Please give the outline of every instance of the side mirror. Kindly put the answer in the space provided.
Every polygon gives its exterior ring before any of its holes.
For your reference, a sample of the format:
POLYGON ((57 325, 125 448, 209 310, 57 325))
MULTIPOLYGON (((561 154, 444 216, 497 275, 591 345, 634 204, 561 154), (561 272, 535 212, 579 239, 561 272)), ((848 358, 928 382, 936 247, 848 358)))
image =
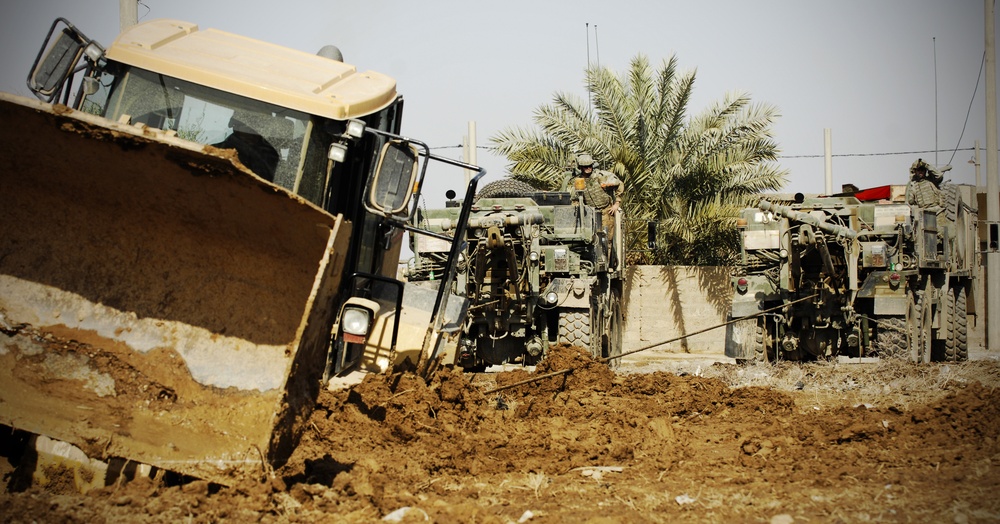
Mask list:
POLYGON ((104 50, 99 44, 90 40, 65 19, 59 18, 54 22, 32 67, 27 80, 28 87, 38 98, 50 103, 59 96, 65 83, 72 75, 76 66, 84 56, 95 63, 103 56, 104 50), (61 23, 63 27, 54 41, 51 39, 61 23))
POLYGON ((418 150, 413 144, 400 140, 390 140, 383 147, 380 153, 376 170, 369 195, 369 205, 378 211, 387 215, 406 216, 414 185, 418 175, 418 150))

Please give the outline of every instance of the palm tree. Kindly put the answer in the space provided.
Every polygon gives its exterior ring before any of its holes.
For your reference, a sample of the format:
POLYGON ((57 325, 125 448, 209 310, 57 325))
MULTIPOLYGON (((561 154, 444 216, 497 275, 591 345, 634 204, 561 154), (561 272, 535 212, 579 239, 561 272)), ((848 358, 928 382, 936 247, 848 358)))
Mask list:
POLYGON ((623 183, 623 208, 626 218, 625 239, 629 263, 712 265, 731 263, 737 248, 735 221, 738 210, 749 204, 757 193, 776 190, 785 185, 787 172, 776 165, 778 149, 771 135, 771 125, 778 115, 775 106, 751 103, 748 94, 730 94, 695 118, 685 118, 695 78, 694 72, 678 73, 675 55, 654 72, 644 55, 634 57, 627 72, 621 78, 608 68, 591 68, 586 71, 586 83, 593 105, 571 94, 557 93, 552 103, 538 108, 533 119, 538 128, 509 128, 491 138, 496 150, 508 157, 510 177, 543 189, 559 189, 567 175, 567 167, 577 153, 589 152, 603 169, 612 171, 623 183), (647 223, 655 222, 657 249, 646 250, 647 223))

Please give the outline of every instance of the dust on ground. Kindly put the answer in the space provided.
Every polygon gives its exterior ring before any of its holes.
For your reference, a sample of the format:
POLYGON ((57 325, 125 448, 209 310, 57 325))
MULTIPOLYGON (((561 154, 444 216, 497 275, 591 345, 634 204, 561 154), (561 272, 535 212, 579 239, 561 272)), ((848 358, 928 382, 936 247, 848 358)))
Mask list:
POLYGON ((334 522, 850 522, 869 521, 980 522, 1000 520, 1000 392, 1000 363, 993 359, 925 366, 890 360, 869 364, 816 363, 738 366, 724 363, 699 363, 670 370, 621 366, 615 373, 576 348, 559 347, 535 369, 472 376, 445 368, 428 382, 411 374, 371 375, 349 390, 322 393, 305 436, 289 462, 277 470, 261 471, 258 479, 227 488, 198 481, 172 486, 146 479, 94 490, 83 496, 32 490, 0 495, 0 516, 6 521, 131 522, 217 521, 334 522), (555 375, 530 384, 517 384, 540 375, 555 375))

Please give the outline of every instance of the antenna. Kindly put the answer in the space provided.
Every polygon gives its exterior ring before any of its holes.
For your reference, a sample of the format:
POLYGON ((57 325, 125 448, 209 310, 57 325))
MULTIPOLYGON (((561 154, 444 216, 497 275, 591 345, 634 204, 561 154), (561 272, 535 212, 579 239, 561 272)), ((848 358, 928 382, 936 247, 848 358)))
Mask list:
POLYGON ((937 68, 936 51, 936 37, 932 37, 934 66, 934 86, 935 108, 935 168, 938 164, 938 90, 937 68))
POLYGON ((597 66, 600 67, 600 63, 599 46, 597 31, 597 26, 595 23, 595 32, 594 30, 595 38, 595 46, 597 58, 597 66))
POLYGON ((587 49, 587 67, 585 68, 589 69, 590 67, 590 58, 589 37, 589 22, 587 22, 586 25, 586 29, 587 35, 586 33, 587 49))

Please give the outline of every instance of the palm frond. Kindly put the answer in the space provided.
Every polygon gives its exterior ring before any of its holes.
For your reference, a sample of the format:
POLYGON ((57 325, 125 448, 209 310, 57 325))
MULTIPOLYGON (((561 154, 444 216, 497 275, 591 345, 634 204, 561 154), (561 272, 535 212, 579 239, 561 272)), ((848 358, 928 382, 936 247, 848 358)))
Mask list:
POLYGON ((731 262, 738 246, 734 222, 740 210, 762 192, 778 190, 787 183, 787 172, 776 164, 780 151, 770 132, 779 111, 772 105, 753 103, 747 94, 738 92, 726 93, 722 100, 690 118, 687 113, 696 78, 695 71, 679 73, 679 60, 673 55, 654 70, 645 55, 636 55, 622 76, 607 68, 589 68, 583 73, 590 100, 566 93, 556 93, 550 103, 538 107, 533 116, 534 128, 508 128, 491 138, 494 150, 507 157, 510 176, 548 190, 561 187, 574 155, 585 152, 593 155, 600 168, 610 170, 622 180, 623 207, 630 219, 624 230, 626 244, 637 251, 626 256, 627 260, 698 264, 731 262), (646 221, 657 223, 658 251, 645 250, 646 221))

